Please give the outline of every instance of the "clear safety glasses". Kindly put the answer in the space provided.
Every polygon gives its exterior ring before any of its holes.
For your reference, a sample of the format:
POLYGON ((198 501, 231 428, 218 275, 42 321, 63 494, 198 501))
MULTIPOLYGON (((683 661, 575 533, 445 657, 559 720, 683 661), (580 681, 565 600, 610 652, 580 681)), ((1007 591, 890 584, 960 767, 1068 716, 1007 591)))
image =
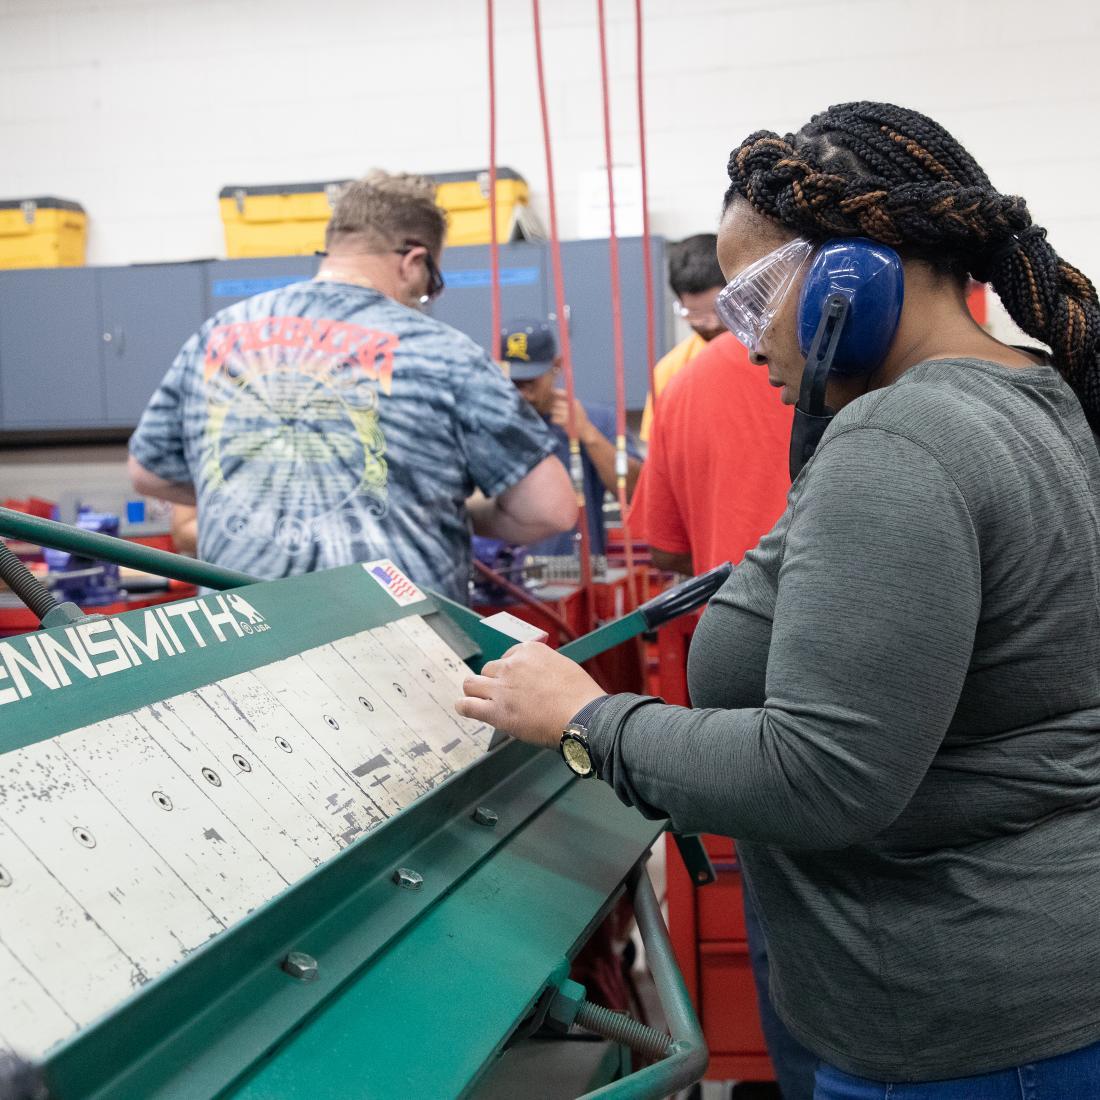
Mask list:
POLYGON ((716 300, 716 311, 726 326, 750 352, 758 352, 761 339, 814 250, 814 245, 800 238, 785 244, 744 269, 721 291, 716 300))
POLYGON ((676 300, 675 305, 675 309, 678 316, 689 323, 699 322, 700 323, 713 322, 718 320, 717 315, 714 308, 695 309, 689 308, 680 301, 676 300))

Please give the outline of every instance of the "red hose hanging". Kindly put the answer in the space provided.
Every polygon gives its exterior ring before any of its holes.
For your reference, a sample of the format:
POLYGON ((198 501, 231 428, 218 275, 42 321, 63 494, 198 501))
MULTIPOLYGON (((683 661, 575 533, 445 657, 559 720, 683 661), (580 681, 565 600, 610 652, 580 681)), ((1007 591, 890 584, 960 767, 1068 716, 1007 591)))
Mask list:
POLYGON ((495 58, 494 47, 494 0, 486 0, 487 6, 489 129, 489 170, 490 265, 491 275, 491 354, 494 361, 501 362, 501 330, 502 326, 499 245, 497 219, 497 187, 495 58))
POLYGON ((656 348, 654 306, 654 286, 649 218, 648 184, 644 92, 644 64, 642 0, 635 0, 636 60, 637 104, 639 131, 643 258, 644 283, 645 287, 646 345, 650 399, 654 409, 656 405, 655 368, 656 348))
POLYGON ((625 548, 630 610, 638 605, 634 571, 633 542, 628 519, 627 480, 629 460, 626 446, 625 363, 622 324, 621 279, 614 193, 612 141, 604 0, 597 0, 599 43, 605 152, 609 211, 609 250, 616 403, 616 484, 625 548))
POLYGON ((539 0, 532 0, 537 78, 543 134, 547 182, 551 261, 563 367, 568 403, 567 435, 569 440, 570 468, 578 503, 578 524, 580 536, 580 580, 584 602, 584 619, 588 630, 593 626, 592 576, 590 538, 588 527, 583 473, 575 410, 575 389, 568 319, 566 311, 562 265, 557 220, 551 141, 544 71, 539 0))

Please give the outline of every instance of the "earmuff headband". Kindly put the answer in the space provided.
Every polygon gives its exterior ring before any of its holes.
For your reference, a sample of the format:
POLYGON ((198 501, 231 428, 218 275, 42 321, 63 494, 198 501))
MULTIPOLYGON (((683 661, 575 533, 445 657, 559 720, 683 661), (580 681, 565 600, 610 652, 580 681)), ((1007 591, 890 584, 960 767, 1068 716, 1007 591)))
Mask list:
POLYGON ((844 333, 850 310, 850 300, 842 294, 833 294, 828 299, 807 357, 793 420, 789 460, 792 482, 813 454, 835 413, 825 403, 827 384, 839 343, 844 333))

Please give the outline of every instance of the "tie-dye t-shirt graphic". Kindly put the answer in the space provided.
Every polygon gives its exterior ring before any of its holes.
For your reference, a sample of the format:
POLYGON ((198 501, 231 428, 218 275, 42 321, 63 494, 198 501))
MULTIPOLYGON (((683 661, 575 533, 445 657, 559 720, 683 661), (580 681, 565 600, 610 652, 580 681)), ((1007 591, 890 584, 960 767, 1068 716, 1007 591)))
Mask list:
POLYGON ((551 436, 493 362, 466 336, 369 288, 331 282, 305 282, 249 299, 217 314, 185 345, 147 409, 129 446, 143 467, 170 481, 194 483, 199 504, 201 558, 268 579, 360 561, 390 557, 419 584, 464 602, 469 568, 469 537, 464 501, 475 486, 491 497, 514 485, 554 449, 551 436))

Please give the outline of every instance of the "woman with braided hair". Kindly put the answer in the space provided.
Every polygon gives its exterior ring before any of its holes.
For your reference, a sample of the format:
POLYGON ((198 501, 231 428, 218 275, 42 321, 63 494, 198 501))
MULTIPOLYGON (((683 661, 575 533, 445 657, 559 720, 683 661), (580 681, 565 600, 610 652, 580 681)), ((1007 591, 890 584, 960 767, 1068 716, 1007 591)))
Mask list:
POLYGON ((459 710, 533 743, 559 748, 576 773, 596 775, 647 816, 669 816, 677 830, 733 835, 768 938, 773 1003, 793 1034, 819 1056, 817 1100, 1079 1100, 1100 1094, 1100 456, 1090 426, 1100 428, 1100 306, 1091 282, 1056 253, 1020 198, 999 194, 970 155, 939 125, 914 111, 879 103, 850 103, 827 109, 795 134, 754 133, 732 154, 718 252, 727 278, 723 314, 797 414, 791 468, 798 470, 784 515, 711 602, 693 641, 689 671, 693 711, 635 695, 606 696, 582 670, 541 645, 523 644, 467 681, 459 710), (1022 330, 1050 349, 1008 347, 976 326, 965 307, 966 277, 988 280, 1022 330))
MULTIPOLYGON (((937 309, 935 321, 924 311, 902 323, 922 340, 940 341, 935 358, 970 357, 1033 367, 1036 358, 995 341, 972 322, 962 297, 968 276, 990 283, 1021 330, 1050 347, 1053 364, 1075 391, 1093 428, 1100 428, 1100 304, 1091 281, 1054 252, 1043 229, 1033 224, 1023 198, 998 193, 972 157, 940 126, 916 112, 884 104, 858 103, 832 107, 786 140, 766 131, 753 134, 729 157, 730 186, 726 196, 727 231, 719 245, 735 249, 752 236, 787 241, 796 236, 817 242, 836 237, 867 237, 890 246, 916 265, 906 272, 906 296, 914 295, 913 272, 933 280, 932 295, 921 294, 922 306, 937 309)), ((883 363, 885 373, 872 376, 872 388, 894 380, 911 362, 883 363)), ((801 375, 802 358, 780 352, 774 357, 777 367, 796 361, 795 375, 801 375)), ((909 335, 899 328, 893 351, 909 335)), ((722 265, 737 264, 741 257, 735 252, 722 265)), ((775 339, 786 329, 778 323, 772 326, 775 339)))

